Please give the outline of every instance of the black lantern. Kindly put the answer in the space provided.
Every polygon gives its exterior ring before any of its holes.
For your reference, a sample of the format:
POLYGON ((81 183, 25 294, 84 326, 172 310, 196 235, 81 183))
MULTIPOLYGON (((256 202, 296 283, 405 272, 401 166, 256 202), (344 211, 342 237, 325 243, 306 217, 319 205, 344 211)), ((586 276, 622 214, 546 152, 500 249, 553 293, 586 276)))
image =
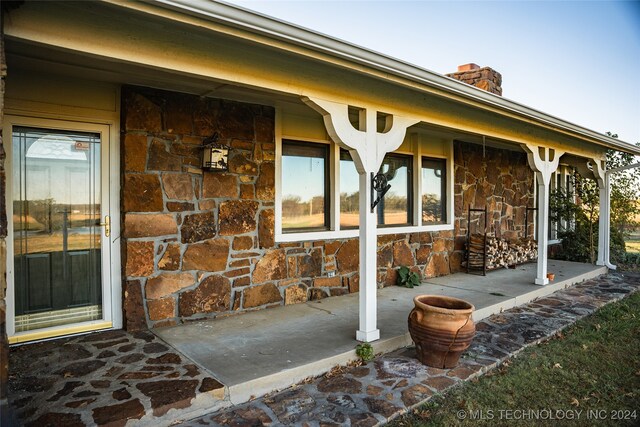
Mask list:
POLYGON ((208 171, 223 172, 228 171, 228 160, 230 147, 226 145, 218 143, 219 135, 217 132, 211 136, 204 139, 202 149, 203 147, 202 168, 203 170, 208 171))

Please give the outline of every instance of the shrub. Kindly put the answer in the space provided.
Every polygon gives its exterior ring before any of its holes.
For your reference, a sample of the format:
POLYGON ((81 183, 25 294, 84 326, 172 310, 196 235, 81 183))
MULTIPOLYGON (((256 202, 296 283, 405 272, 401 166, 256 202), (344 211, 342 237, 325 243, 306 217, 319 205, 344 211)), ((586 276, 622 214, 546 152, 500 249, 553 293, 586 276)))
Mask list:
POLYGON ((403 286, 408 288, 412 288, 420 285, 420 278, 419 274, 410 270, 407 266, 403 266, 398 269, 398 273, 397 284, 399 286, 403 286))
POLYGON ((374 356, 374 351, 372 346, 368 343, 361 343, 356 346, 356 355, 365 363, 371 360, 373 360, 374 356))

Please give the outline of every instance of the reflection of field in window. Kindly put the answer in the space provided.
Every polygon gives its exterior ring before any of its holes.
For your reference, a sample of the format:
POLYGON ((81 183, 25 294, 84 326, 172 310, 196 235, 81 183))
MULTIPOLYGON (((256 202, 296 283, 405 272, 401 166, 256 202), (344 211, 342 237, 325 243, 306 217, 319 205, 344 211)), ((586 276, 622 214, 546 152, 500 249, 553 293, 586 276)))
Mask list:
POLYGON ((407 168, 404 166, 397 170, 394 177, 387 182, 392 185, 391 189, 387 193, 381 201, 378 208, 378 225, 393 225, 408 224, 408 218, 407 182, 407 168), (382 208, 384 221, 381 219, 380 210, 382 208))
POLYGON ((445 169, 446 161, 443 159, 422 158, 422 225, 435 224, 440 224, 446 222, 446 214, 444 197, 446 194, 446 180, 445 169))
POLYGON ((282 173, 282 230, 293 229, 325 228, 325 175, 326 165, 324 156, 327 150, 321 145, 318 150, 311 146, 296 145, 292 144, 283 146, 282 173))
MULTIPOLYGON (((391 188, 376 208, 379 225, 403 225, 409 223, 408 192, 408 177, 407 170, 411 160, 409 156, 387 156, 379 172, 387 174, 388 183, 391 184, 391 188)), ((341 149, 340 160, 340 224, 342 229, 357 228, 359 224, 359 177, 350 155, 347 151, 341 149)))
POLYGON ((345 150, 341 150, 340 159, 340 225, 342 229, 351 228, 357 228, 359 224, 359 176, 349 153, 345 150))

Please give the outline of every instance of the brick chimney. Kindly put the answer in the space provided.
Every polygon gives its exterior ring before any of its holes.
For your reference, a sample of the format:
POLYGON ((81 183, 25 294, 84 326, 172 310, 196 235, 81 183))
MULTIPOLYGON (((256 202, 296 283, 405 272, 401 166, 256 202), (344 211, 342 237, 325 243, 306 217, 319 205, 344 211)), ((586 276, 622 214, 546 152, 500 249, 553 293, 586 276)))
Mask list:
POLYGON ((501 89, 502 78, 501 74, 489 67, 481 67, 474 63, 470 63, 458 66, 458 71, 454 73, 446 74, 446 76, 452 78, 495 94, 502 96, 502 87, 501 89))

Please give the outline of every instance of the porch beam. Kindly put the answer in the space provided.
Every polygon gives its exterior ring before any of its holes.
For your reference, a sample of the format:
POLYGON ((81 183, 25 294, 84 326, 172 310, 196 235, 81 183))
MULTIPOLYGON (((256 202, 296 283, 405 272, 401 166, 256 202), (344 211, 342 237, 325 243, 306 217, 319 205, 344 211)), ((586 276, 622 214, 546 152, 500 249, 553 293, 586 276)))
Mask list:
POLYGON ((371 174, 377 174, 386 154, 397 149, 403 141, 408 127, 419 122, 419 120, 395 115, 387 118, 387 122, 383 133, 377 132, 377 106, 369 105, 361 110, 358 130, 349 121, 348 105, 317 98, 303 97, 304 102, 322 115, 327 131, 334 142, 350 152, 359 175, 359 270, 360 278, 359 301, 359 327, 356 333, 356 339, 365 343, 380 339, 380 332, 377 326, 377 221, 375 212, 371 210, 371 174))
POLYGON ((538 197, 537 206, 537 233, 538 255, 536 277, 534 283, 540 285, 546 285, 550 282, 547 277, 548 252, 549 210, 549 193, 551 176, 558 168, 560 158, 564 153, 564 151, 553 149, 532 144, 522 144, 522 148, 526 151, 529 165, 536 175, 537 181, 537 193, 538 197))

